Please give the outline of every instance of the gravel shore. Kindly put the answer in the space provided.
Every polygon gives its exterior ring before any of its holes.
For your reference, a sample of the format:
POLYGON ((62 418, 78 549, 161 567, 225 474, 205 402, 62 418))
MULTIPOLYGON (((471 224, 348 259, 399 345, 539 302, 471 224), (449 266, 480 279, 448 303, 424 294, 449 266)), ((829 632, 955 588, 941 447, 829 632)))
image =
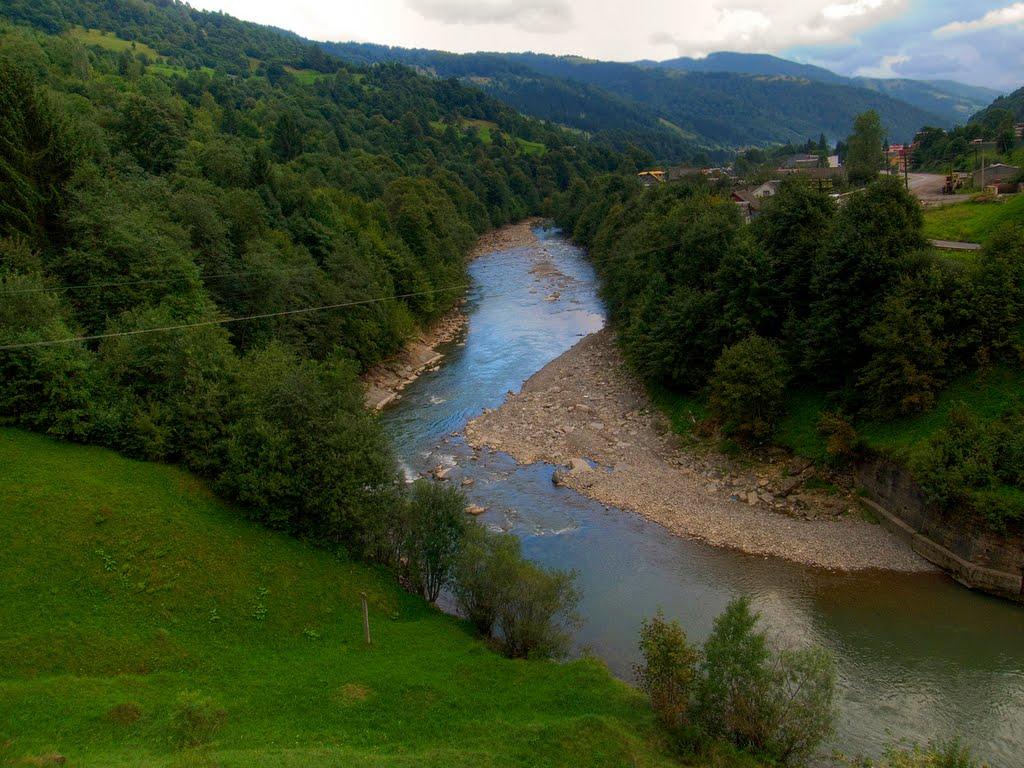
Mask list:
POLYGON ((469 445, 504 451, 523 464, 544 461, 565 467, 557 472, 554 480, 600 502, 639 513, 676 534, 759 555, 780 557, 809 565, 836 570, 878 569, 911 572, 933 568, 878 526, 861 518, 856 500, 851 494, 821 492, 805 487, 817 474, 807 461, 784 459, 750 468, 736 468, 726 458, 683 451, 663 416, 653 409, 643 389, 626 368, 609 328, 588 336, 528 380, 519 394, 510 394, 501 408, 485 413, 467 425, 465 433, 469 445))

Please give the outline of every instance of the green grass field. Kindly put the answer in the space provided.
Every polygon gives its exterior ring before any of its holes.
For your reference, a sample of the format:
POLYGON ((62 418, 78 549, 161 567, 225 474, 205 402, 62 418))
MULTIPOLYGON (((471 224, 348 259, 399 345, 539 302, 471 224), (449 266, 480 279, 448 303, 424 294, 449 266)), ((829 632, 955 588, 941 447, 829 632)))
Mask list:
POLYGON ((79 40, 84 44, 98 46, 116 52, 128 50, 134 53, 143 53, 154 59, 160 59, 160 55, 156 50, 141 42, 134 42, 121 39, 110 32, 88 29, 81 26, 75 26, 68 31, 69 35, 79 40))
POLYGON ((60 443, 16 430, 0 429, 0 680, 0 765, 48 765, 59 754, 76 766, 672 766, 645 700, 591 659, 565 664, 505 660, 476 639, 464 624, 399 591, 389 576, 247 523, 211 495, 203 483, 176 468, 127 460, 107 450, 60 443), (185 691, 197 691, 223 710, 223 724, 206 746, 182 748, 175 713, 185 691), (358 592, 369 594, 373 646, 363 645, 358 592))
POLYGON ((983 243, 999 226, 1007 222, 1024 222, 1024 194, 1019 194, 993 202, 968 202, 935 208, 925 211, 925 222, 924 233, 927 238, 934 239, 983 243))

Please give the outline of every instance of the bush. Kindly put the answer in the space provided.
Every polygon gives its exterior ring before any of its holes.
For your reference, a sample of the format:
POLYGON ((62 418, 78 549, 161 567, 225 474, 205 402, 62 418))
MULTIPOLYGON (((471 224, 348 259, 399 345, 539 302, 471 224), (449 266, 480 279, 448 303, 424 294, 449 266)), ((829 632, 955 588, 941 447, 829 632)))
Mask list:
POLYGON ((972 756, 969 749, 963 746, 957 738, 952 740, 934 742, 926 746, 915 744, 909 746, 899 745, 892 745, 887 748, 882 759, 876 761, 862 758, 846 761, 853 768, 979 768, 979 764, 972 756))
POLYGON ((184 691, 179 694, 175 708, 172 714, 172 738, 177 746, 183 748, 194 747, 209 743, 222 727, 228 714, 208 697, 197 691, 184 691))
POLYGON ((833 459, 837 461, 845 461, 855 457, 861 446, 860 439, 851 423, 840 412, 824 411, 820 416, 817 426, 817 432, 826 439, 826 452, 833 459))
POLYGON ((454 488, 419 479, 412 487, 404 522, 404 540, 402 549, 411 586, 429 602, 436 601, 442 589, 450 583, 466 532, 465 511, 466 500, 463 494, 454 488))
POLYGON ((493 634, 503 597, 518 570, 521 559, 519 540, 515 536, 494 533, 479 525, 473 525, 468 527, 455 567, 455 577, 453 589, 459 610, 474 626, 481 635, 489 637, 493 634))
POLYGON ((776 344, 755 334, 725 349, 717 360, 710 385, 709 410, 721 423, 724 434, 759 440, 766 439, 771 435, 782 409, 783 395, 788 379, 787 366, 776 344))
POLYGON ((834 708, 835 669, 831 658, 823 649, 773 650, 769 645, 765 634, 757 629, 759 616, 750 609, 749 598, 738 598, 716 619, 714 630, 704 645, 695 686, 694 706, 696 722, 707 737, 728 739, 737 746, 765 756, 783 765, 801 764, 811 757, 820 744, 831 735, 836 714, 834 708))
POLYGON ((503 653, 510 658, 563 658, 568 652, 571 641, 571 631, 578 623, 576 611, 581 595, 575 584, 576 573, 545 568, 520 559, 513 577, 502 591, 496 618, 503 653))
POLYGON ((686 725, 689 719, 690 698, 698 654, 688 643, 685 633, 676 621, 668 622, 660 609, 653 618, 642 621, 639 645, 644 662, 634 667, 638 685, 649 697, 652 707, 665 725, 671 729, 678 729, 686 725))

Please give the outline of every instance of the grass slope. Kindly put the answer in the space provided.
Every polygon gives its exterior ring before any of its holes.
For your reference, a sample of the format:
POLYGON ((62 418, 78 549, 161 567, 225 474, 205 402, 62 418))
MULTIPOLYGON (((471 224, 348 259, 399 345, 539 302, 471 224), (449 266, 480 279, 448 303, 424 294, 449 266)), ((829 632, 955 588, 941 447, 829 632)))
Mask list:
POLYGON ((959 204, 939 207, 925 211, 925 222, 924 233, 927 238, 934 239, 983 243, 1000 225, 1009 222, 1024 222, 1024 194, 1015 196, 992 202, 967 202, 959 204))
POLYGON ((561 664, 505 660, 474 638, 464 624, 401 592, 386 575, 249 524, 214 498, 202 483, 176 468, 127 460, 107 450, 64 444, 15 430, 0 431, 0 677, 0 765, 40 765, 57 752, 72 766, 622 766, 671 766, 652 716, 638 693, 613 679, 596 660, 561 664), (175 746, 174 709, 182 691, 200 691, 224 709, 227 718, 208 746, 185 749, 175 746), (374 645, 363 646, 358 592, 369 593, 374 645))

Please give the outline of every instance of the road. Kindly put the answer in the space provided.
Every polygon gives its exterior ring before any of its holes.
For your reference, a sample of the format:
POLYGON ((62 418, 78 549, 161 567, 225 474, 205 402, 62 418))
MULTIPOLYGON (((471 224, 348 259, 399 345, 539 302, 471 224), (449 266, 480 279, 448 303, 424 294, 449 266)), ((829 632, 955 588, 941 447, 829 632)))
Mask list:
POLYGON ((975 251, 981 249, 981 245, 977 243, 955 241, 937 240, 930 240, 929 242, 933 247, 945 250, 964 251, 975 251))
POLYGON ((926 206, 947 205, 966 201, 970 199, 969 195, 961 194, 949 195, 943 194, 942 189, 945 183, 945 176, 941 174, 911 173, 908 177, 910 191, 926 206))

